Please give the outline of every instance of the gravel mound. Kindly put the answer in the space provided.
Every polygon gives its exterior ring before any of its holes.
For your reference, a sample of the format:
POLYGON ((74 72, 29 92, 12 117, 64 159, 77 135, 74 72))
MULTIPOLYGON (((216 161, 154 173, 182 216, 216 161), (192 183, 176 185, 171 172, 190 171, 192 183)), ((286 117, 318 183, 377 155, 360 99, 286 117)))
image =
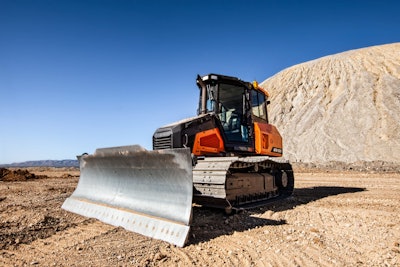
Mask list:
POLYGON ((15 170, 11 170, 4 168, 0 168, 0 181, 9 181, 7 182, 14 181, 25 181, 31 179, 45 178, 47 176, 41 175, 39 175, 39 176, 29 172, 28 170, 23 170, 19 169, 15 170))
POLYGON ((383 162, 399 166, 400 160, 400 107, 400 43, 394 43, 349 51, 321 58, 293 66, 282 71, 261 83, 271 94, 271 104, 269 108, 270 122, 276 125, 284 138, 284 156, 293 162, 301 162, 317 164, 325 164, 329 162, 342 162, 346 164, 365 162, 383 162))

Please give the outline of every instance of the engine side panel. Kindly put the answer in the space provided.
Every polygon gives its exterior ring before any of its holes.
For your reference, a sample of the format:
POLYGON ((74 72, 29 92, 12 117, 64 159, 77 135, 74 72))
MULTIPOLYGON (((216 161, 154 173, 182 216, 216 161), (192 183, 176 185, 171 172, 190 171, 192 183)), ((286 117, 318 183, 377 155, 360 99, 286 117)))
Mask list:
POLYGON ((255 147, 256 154, 272 156, 277 157, 281 157, 283 152, 282 138, 279 132, 276 127, 270 124, 254 122, 255 147))
POLYGON ((220 132, 218 128, 215 128, 200 132, 196 134, 192 152, 194 155, 199 156, 206 154, 218 154, 224 152, 224 142, 220 132))
POLYGON ((153 136, 153 150, 164 149, 180 148, 185 147, 189 147, 193 149, 196 137, 198 133, 206 132, 212 129, 219 128, 218 122, 214 114, 206 114, 202 115, 177 122, 172 124, 161 127, 156 130, 153 136))

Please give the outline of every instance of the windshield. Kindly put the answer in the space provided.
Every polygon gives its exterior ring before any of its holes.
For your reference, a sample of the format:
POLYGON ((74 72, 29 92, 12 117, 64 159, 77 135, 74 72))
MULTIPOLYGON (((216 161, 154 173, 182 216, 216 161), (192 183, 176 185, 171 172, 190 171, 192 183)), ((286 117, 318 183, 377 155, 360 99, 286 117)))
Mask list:
POLYGON ((244 89, 243 87, 226 84, 220 84, 219 89, 219 102, 221 107, 219 111, 219 113, 229 111, 233 112, 237 114, 243 114, 242 107, 243 109, 243 97, 244 89))
POLYGON ((215 80, 210 83, 203 85, 200 91, 198 114, 204 114, 212 112, 215 112, 219 118, 223 128, 226 138, 230 141, 248 142, 248 133, 247 122, 243 121, 245 116, 243 110, 244 103, 245 87, 241 85, 235 85, 227 83, 217 83, 215 80))

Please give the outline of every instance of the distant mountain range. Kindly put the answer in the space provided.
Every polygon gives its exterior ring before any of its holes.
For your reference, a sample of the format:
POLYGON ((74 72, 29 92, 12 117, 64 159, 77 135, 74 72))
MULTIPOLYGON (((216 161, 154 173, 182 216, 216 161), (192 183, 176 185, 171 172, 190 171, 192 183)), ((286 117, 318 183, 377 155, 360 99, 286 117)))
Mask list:
POLYGON ((79 163, 78 160, 74 160, 68 159, 66 160, 48 160, 30 161, 8 164, 0 164, 0 167, 51 167, 79 167, 79 163))

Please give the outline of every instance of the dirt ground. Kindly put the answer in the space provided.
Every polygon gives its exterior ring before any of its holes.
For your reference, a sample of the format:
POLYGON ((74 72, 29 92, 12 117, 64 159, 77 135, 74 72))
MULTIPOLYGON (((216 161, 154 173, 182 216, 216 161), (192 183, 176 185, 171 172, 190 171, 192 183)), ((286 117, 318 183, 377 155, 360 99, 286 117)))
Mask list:
POLYGON ((143 236, 65 211, 60 208, 63 202, 75 189, 79 176, 79 169, 32 168, 28 171, 36 175, 26 180, 0 180, 0 266, 217 266, 400 266, 400 173, 322 172, 295 172, 296 179, 294 195, 286 200, 274 202, 263 207, 229 216, 218 210, 194 207, 189 243, 183 249, 162 241, 154 240, 143 236))

